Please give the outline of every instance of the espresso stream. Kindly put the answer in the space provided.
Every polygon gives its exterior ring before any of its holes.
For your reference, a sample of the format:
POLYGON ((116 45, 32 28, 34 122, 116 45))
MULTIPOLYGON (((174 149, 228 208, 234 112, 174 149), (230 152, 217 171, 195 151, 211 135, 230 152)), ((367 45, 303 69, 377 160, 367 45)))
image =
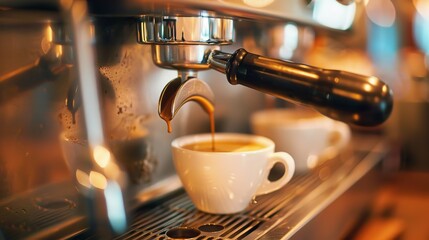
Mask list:
MULTIPOLYGON (((210 102, 203 98, 201 97, 195 96, 191 98, 193 99, 188 99, 196 102, 208 113, 210 122, 211 137, 212 137, 211 145, 212 151, 215 151, 215 130, 214 105, 210 102)), ((166 107, 161 111, 160 116, 166 123, 168 132, 171 133, 172 131, 171 121, 172 119, 172 115, 167 112, 172 108, 166 107)))

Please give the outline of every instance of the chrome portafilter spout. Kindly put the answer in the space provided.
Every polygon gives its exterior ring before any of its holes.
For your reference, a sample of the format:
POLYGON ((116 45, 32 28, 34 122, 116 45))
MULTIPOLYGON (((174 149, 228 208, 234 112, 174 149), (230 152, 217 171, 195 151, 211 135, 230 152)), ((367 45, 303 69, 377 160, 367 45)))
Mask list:
MULTIPOLYGON (((197 78, 196 75, 197 71, 210 69, 207 63, 210 53, 219 49, 221 45, 227 45, 233 43, 234 33, 234 21, 230 18, 213 17, 204 14, 197 16, 142 16, 137 25, 137 42, 143 44, 148 44, 152 45, 152 59, 155 64, 161 68, 177 70, 179 76, 168 83, 163 90, 159 98, 158 111, 161 118, 166 121, 168 127, 168 131, 171 132, 171 121, 182 106, 189 101, 197 102, 209 115, 213 124, 214 100, 214 95, 208 84, 197 78)), ((214 126, 211 126, 213 132, 214 126)))
POLYGON ((383 123, 389 116, 393 107, 393 99, 392 92, 386 84, 376 77, 361 75, 343 71, 317 68, 312 66, 269 58, 250 53, 242 49, 230 54, 215 50, 209 56, 208 63, 211 68, 226 74, 227 79, 232 85, 240 84, 274 96, 280 98, 309 105, 328 117, 359 126, 374 126, 383 123))
POLYGON ((203 81, 197 78, 197 71, 208 69, 207 60, 209 55, 215 47, 202 45, 164 45, 162 46, 154 46, 153 51, 153 55, 154 61, 158 66, 169 69, 174 69, 178 70, 178 77, 170 81, 164 88, 159 98, 158 109, 159 116, 167 123, 168 132, 172 132, 171 122, 175 115, 184 104, 190 101, 197 102, 213 119, 214 105, 214 95, 209 85, 203 81))
POLYGON ((167 122, 168 132, 172 132, 171 121, 183 105, 188 102, 191 101, 197 102, 211 117, 214 111, 214 95, 208 84, 197 78, 195 73, 191 71, 183 71, 179 72, 179 76, 168 83, 164 88, 159 98, 158 111, 160 117, 167 122))
POLYGON ((158 109, 159 116, 167 123, 168 132, 172 132, 171 122, 175 115, 184 104, 190 101, 196 102, 209 114, 210 118, 214 118, 213 114, 214 110, 214 95, 209 85, 203 81, 197 78, 197 72, 201 70, 207 70, 209 67, 207 63, 210 53, 220 48, 218 46, 204 45, 193 45, 168 44, 164 45, 154 45, 152 48, 152 56, 154 63, 160 67, 168 69, 174 69, 178 71, 178 77, 170 81, 164 88, 159 98, 158 109))

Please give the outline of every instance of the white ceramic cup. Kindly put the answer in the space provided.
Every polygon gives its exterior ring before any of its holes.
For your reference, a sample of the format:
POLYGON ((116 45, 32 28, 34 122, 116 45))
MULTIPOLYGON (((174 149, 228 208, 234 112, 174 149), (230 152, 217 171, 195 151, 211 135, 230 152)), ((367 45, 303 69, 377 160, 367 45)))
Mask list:
POLYGON ((253 133, 259 135, 267 137, 273 140, 276 145, 276 151, 286 151, 294 158, 297 172, 305 172, 313 168, 321 163, 338 155, 347 145, 350 140, 351 135, 349 126, 344 123, 330 119, 313 110, 297 108, 287 108, 283 109, 275 109, 258 111, 251 115, 251 126, 253 133))
POLYGON ((186 191, 197 208, 202 211, 215 214, 229 214, 239 212, 245 209, 254 197, 261 194, 265 194, 276 190, 282 187, 289 182, 294 173, 294 162, 292 157, 288 154, 284 152, 274 152, 275 147, 274 142, 267 138, 253 135, 230 133, 216 133, 215 138, 215 142, 225 140, 243 142, 252 142, 262 145, 261 149, 229 152, 212 152, 191 150, 182 147, 188 144, 211 141, 211 134, 207 134, 189 135, 175 139, 172 143, 172 148, 174 164, 178 175, 186 191), (283 164, 285 169, 284 173, 278 180, 271 182, 268 178, 271 168, 277 163, 283 164))

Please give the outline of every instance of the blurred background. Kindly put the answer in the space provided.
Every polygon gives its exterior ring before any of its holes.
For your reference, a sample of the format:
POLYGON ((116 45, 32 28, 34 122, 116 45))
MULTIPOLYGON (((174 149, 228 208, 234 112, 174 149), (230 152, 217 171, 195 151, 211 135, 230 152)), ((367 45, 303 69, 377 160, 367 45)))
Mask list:
POLYGON ((352 39, 346 39, 336 36, 316 34, 313 46, 306 55, 307 59, 311 64, 331 68, 335 67, 379 76, 386 81, 393 90, 395 103, 392 115, 381 129, 388 138, 392 147, 390 159, 383 168, 386 172, 384 182, 374 203, 374 216, 367 222, 363 224, 357 239, 426 239, 429 235, 424 222, 429 210, 427 203, 429 199, 429 179, 428 164, 429 150, 427 146, 429 139, 429 128, 427 124, 429 114, 428 101, 428 61, 429 1, 419 0, 408 1, 382 0, 364 0, 364 14, 359 18, 351 30, 352 39))

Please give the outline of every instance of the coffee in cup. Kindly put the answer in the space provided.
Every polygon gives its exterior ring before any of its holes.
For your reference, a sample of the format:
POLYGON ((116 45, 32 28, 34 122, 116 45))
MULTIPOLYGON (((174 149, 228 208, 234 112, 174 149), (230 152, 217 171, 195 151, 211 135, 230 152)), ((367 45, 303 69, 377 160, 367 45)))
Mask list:
POLYGON ((209 152, 242 152, 263 149, 265 146, 256 142, 246 141, 238 141, 226 140, 224 141, 215 141, 216 144, 214 148, 211 142, 201 142, 193 143, 183 146, 183 148, 196 151, 209 152))
POLYGON ((184 136, 176 139, 172 142, 173 161, 178 175, 186 191, 197 208, 202 211, 215 214, 230 214, 239 212, 245 209, 255 196, 272 192, 284 186, 293 176, 295 168, 293 158, 286 152, 274 152, 274 142, 267 138, 254 135, 230 133, 215 133, 215 150, 212 149, 211 134, 201 134, 184 136), (270 181, 268 177, 271 170, 275 164, 282 164, 285 170, 278 180, 270 181))

